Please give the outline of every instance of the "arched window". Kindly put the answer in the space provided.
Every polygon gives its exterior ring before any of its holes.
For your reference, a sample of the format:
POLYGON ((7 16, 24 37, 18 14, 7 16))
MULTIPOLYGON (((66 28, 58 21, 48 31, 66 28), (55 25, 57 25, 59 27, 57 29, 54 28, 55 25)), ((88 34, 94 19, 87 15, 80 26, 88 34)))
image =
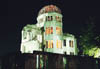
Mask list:
POLYGON ((57 16, 56 17, 56 21, 61 22, 62 22, 62 21, 61 17, 57 16))
POLYGON ((52 21, 53 19, 53 17, 51 16, 46 16, 46 21, 52 21))

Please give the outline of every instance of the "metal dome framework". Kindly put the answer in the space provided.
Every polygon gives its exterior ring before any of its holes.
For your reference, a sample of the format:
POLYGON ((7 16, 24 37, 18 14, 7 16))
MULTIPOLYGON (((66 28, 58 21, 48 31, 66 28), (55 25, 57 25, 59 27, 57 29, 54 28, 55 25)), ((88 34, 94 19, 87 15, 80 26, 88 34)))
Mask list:
POLYGON ((61 13, 61 11, 57 6, 53 5, 49 5, 45 6, 40 10, 38 15, 40 15, 46 13, 54 12, 62 14, 61 13))

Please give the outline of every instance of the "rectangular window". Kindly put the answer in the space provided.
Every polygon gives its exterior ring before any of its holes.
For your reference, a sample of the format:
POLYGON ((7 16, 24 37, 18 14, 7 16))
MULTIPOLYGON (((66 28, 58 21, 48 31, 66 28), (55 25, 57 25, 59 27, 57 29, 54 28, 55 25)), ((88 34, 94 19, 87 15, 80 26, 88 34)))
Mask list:
POLYGON ((46 41, 46 48, 48 48, 48 41, 46 41))
POLYGON ((53 27, 51 27, 51 34, 53 34, 53 27))
POLYGON ((53 18, 51 15, 51 20, 52 22, 53 18))
POLYGON ((69 42, 69 46, 71 47, 71 39, 69 42))
POLYGON ((49 26, 48 28, 48 34, 50 34, 51 33, 50 28, 49 26))
POLYGON ((58 39, 56 43, 57 49, 58 47, 58 39))
POLYGON ((61 28, 60 27, 56 27, 56 34, 61 34, 61 28))
POLYGON ((53 48, 53 40, 49 40, 47 41, 46 42, 46 48, 53 48))
POLYGON ((64 44, 65 47, 66 45, 66 41, 65 39, 63 44, 64 44))
POLYGON ((46 27, 45 35, 46 33, 46 35, 51 34, 53 34, 53 27, 46 27))
POLYGON ((50 34, 50 27, 46 27, 46 33, 45 31, 46 35, 50 34))
POLYGON ((56 44, 57 48, 62 48, 62 44, 61 40, 57 40, 56 44))
POLYGON ((60 39, 59 44, 60 42, 59 47, 60 48, 62 48, 62 41, 60 39))
POLYGON ((68 52, 64 52, 65 56, 67 53, 68 52))
POLYGON ((49 15, 48 17, 48 21, 51 21, 51 17, 49 15))
POLYGON ((51 48, 53 48, 53 40, 51 40, 51 48))
POLYGON ((69 42, 69 46, 72 47, 73 47, 73 41, 70 40, 69 42))
POLYGON ((48 42, 48 48, 51 48, 51 43, 49 39, 48 42))

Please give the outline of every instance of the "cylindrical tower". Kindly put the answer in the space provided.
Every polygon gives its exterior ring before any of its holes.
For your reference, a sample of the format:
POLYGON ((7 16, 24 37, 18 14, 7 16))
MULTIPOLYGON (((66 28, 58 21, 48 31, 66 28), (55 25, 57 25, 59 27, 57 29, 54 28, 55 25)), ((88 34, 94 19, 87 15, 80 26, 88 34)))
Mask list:
POLYGON ((57 7, 54 5, 48 5, 44 7, 39 11, 39 12, 37 20, 38 21, 37 25, 40 27, 44 27, 44 40, 45 46, 44 50, 47 52, 60 53, 62 54, 63 53, 62 46, 63 39, 62 38, 63 33, 62 30, 62 17, 61 10, 57 7))

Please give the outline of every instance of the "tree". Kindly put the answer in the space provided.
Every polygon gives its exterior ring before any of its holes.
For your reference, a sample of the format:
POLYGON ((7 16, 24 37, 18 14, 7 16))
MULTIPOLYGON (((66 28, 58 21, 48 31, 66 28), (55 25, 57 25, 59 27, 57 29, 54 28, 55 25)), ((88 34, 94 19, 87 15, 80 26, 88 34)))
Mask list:
MULTIPOLYGON (((81 54, 88 55, 89 55, 89 51, 96 46, 94 38, 95 38, 94 30, 95 28, 94 22, 94 18, 90 17, 89 18, 89 19, 86 23, 85 27, 82 29, 82 33, 79 38, 79 45, 82 47, 80 47, 82 51, 83 49, 83 53, 81 54)), ((93 56, 95 54, 90 55, 93 56)))

